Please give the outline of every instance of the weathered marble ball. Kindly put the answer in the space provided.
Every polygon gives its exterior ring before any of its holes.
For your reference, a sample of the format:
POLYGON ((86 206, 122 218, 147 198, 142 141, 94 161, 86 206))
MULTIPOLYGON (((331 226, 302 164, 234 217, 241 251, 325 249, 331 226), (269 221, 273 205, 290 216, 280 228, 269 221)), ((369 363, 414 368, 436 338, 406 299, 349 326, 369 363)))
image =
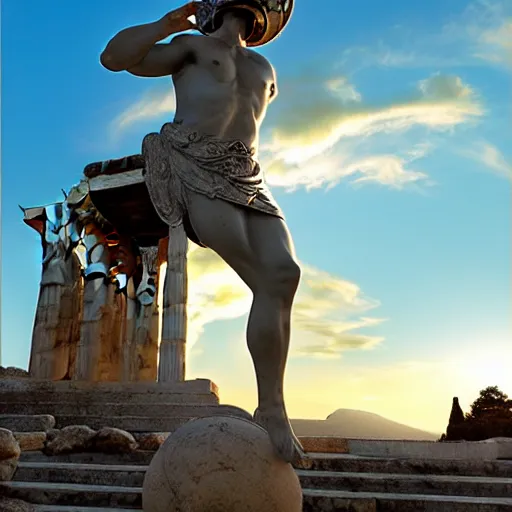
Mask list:
POLYGON ((240 418, 230 417, 208 417, 189 422, 167 438, 154 457, 146 474, 143 487, 143 512, 302 512, 302 493, 299 480, 292 466, 278 459, 274 452, 267 432, 256 424, 240 418))

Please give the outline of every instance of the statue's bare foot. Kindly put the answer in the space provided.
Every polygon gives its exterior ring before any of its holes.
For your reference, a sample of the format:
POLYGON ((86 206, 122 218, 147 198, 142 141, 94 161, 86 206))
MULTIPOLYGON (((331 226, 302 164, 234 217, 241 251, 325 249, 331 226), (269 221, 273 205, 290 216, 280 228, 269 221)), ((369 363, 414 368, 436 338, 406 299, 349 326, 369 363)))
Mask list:
POLYGON ((295 435, 283 406, 278 406, 264 409, 260 407, 254 412, 254 421, 266 430, 270 437, 271 441, 278 456, 285 461, 291 463, 297 462, 305 456, 303 448, 300 442, 295 435))

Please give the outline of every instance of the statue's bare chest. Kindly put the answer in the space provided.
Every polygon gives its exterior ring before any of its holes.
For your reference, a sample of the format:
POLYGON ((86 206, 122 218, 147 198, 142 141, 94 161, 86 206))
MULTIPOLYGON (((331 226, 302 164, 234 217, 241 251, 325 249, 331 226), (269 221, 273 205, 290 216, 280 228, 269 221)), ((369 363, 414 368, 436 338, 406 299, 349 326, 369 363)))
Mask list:
POLYGON ((264 58, 257 54, 241 48, 233 49, 219 45, 210 45, 197 52, 197 65, 206 70, 217 82, 224 83, 236 84, 238 88, 250 92, 263 94, 271 88, 274 78, 272 67, 264 58))

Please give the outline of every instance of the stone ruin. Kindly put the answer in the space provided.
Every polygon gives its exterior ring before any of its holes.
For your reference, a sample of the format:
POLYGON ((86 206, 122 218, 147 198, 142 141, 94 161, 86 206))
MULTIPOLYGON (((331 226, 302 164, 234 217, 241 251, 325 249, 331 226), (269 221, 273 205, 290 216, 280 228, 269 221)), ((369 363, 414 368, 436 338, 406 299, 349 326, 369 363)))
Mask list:
POLYGON ((185 235, 169 240, 168 227, 157 217, 144 183, 144 162, 141 154, 120 159, 92 164, 85 168, 83 179, 66 194, 60 203, 22 209, 25 223, 40 234, 43 250, 42 273, 33 331, 29 368, 30 376, 37 379, 123 382, 146 381, 155 382, 184 381, 185 375, 186 310, 186 268, 187 240, 185 235))

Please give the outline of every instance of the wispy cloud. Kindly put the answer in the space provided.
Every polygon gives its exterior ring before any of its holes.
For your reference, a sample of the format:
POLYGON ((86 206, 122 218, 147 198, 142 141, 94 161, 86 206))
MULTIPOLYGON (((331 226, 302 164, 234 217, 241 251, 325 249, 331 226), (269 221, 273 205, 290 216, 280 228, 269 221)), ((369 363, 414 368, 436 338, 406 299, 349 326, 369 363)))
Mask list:
MULTIPOLYGON (((293 325, 292 356, 339 357, 343 351, 357 349, 369 349, 375 347, 384 339, 380 336, 375 336, 359 333, 361 329, 375 327, 384 320, 369 317, 368 313, 379 306, 379 302, 365 296, 356 284, 303 264, 303 278, 296 297, 293 316, 293 325)), ((189 342, 187 347, 191 350, 203 332, 206 325, 216 321, 237 318, 246 315, 250 309, 251 299, 250 291, 236 274, 211 250, 193 247, 189 255, 189 342)))
POLYGON ((480 49, 476 52, 475 56, 498 64, 512 65, 512 17, 496 28, 483 31, 479 37, 480 49))
POLYGON ((368 313, 379 306, 379 302, 364 295, 359 287, 353 283, 308 266, 303 266, 304 275, 294 308, 293 321, 294 330, 293 341, 293 354, 299 356, 329 358, 338 358, 344 351, 358 349, 367 350, 373 348, 383 341, 384 337, 360 333, 360 329, 371 328, 380 325, 384 320, 380 318, 367 317, 368 313))
POLYGON ((348 77, 339 77, 328 79, 325 83, 326 89, 332 93, 336 97, 344 103, 359 102, 362 100, 362 96, 356 89, 354 85, 349 82, 348 77))
POLYGON ((512 62, 511 34, 512 30, 512 4, 507 0, 476 0, 469 3, 463 11, 443 20, 432 29, 424 27, 419 24, 413 27, 401 25, 395 26, 384 34, 379 33, 379 39, 362 46, 358 46, 342 49, 340 66, 354 73, 368 67, 442 69, 466 66, 498 66, 503 69, 509 69, 512 62))
MULTIPOLYGON (((355 184, 377 183, 394 188, 403 188, 409 184, 427 180, 428 176, 420 170, 409 168, 410 163, 419 159, 433 148, 430 144, 418 143, 404 150, 377 154, 370 149, 363 149, 365 144, 372 146, 376 136, 384 136, 393 143, 397 134, 417 128, 440 132, 448 132, 458 125, 476 119, 483 114, 483 109, 474 90, 457 76, 436 74, 418 82, 415 94, 409 94, 408 100, 376 106, 363 103, 355 88, 351 86, 358 101, 342 101, 334 95, 332 85, 337 79, 331 79, 317 86, 315 94, 300 94, 300 85, 296 87, 295 94, 282 100, 283 105, 277 113, 275 121, 263 149, 262 157, 269 181, 273 186, 281 186, 291 190, 301 186, 308 188, 332 187, 342 179, 349 178, 355 184), (295 103, 300 96, 301 103, 295 103), (304 98, 313 98, 309 102, 304 98)), ((343 80, 343 86, 347 88, 347 82, 343 80)))
POLYGON ((499 149, 495 146, 485 141, 480 141, 472 144, 472 150, 466 150, 462 151, 462 154, 484 165, 486 169, 498 175, 507 179, 512 180, 512 163, 508 161, 499 149))
MULTIPOLYGON (((344 151, 332 151, 325 155, 312 157, 303 163, 287 164, 282 160, 275 160, 268 166, 268 180, 271 185, 284 188, 290 192, 302 187, 309 190, 322 187, 331 188, 335 186, 342 180, 350 180, 351 184, 355 186, 371 183, 377 184, 400 190, 417 182, 431 183, 427 174, 421 171, 410 168, 410 164, 419 157, 413 157, 409 155, 389 154, 383 154, 360 156, 351 152, 348 148, 344 151)), ((418 149, 423 157, 428 152, 419 145, 418 149)))
POLYGON ((152 89, 135 102, 131 104, 117 116, 113 120, 110 127, 113 133, 117 135, 131 126, 140 122, 158 118, 164 115, 174 112, 176 107, 174 90, 171 87, 164 91, 152 89))
POLYGON ((512 4, 507 0, 476 0, 469 5, 459 20, 445 27, 445 31, 451 30, 462 40, 467 41, 470 52, 469 56, 486 61, 492 64, 503 65, 509 67, 512 63, 512 4))
POLYGON ((310 102, 303 101, 302 105, 295 104, 294 98, 285 98, 272 129, 272 142, 264 146, 277 153, 287 162, 294 163, 322 153, 344 138, 365 137, 381 132, 389 133, 408 129, 416 125, 420 125, 433 129, 443 129, 450 128, 482 114, 482 109, 473 90, 457 76, 436 74, 419 82, 417 92, 407 101, 397 102, 375 107, 358 103, 350 107, 328 94, 321 94, 320 89, 310 102))

